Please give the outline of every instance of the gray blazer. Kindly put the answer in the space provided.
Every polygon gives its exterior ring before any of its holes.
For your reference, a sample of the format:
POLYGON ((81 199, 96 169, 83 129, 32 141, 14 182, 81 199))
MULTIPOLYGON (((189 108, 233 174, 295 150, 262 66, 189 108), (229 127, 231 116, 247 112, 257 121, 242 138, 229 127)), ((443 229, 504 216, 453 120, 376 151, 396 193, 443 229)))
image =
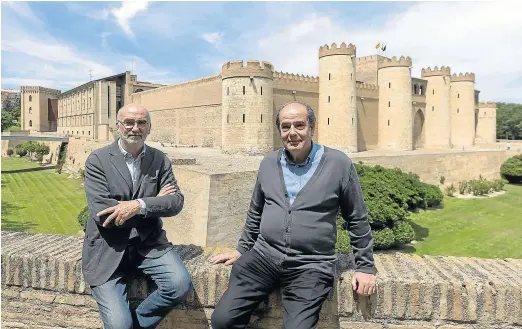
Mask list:
POLYGON ((172 244, 167 240, 165 232, 162 228, 162 221, 160 217, 169 217, 177 215, 183 209, 184 197, 180 190, 173 173, 170 160, 160 151, 148 145, 141 164, 141 174, 137 186, 133 191, 132 179, 123 156, 116 141, 110 145, 94 150, 89 156, 85 164, 85 188, 89 210, 89 217, 87 222, 82 254, 82 269, 85 280, 90 286, 95 286, 105 283, 119 266, 129 240, 131 229, 135 227, 141 240, 137 250, 143 257, 156 258, 172 249, 172 244), (109 207, 117 205, 119 201, 137 200, 140 197, 146 204, 146 215, 137 215, 129 219, 121 226, 117 226, 112 223, 107 227, 102 227, 103 223, 109 215, 95 216, 98 212, 109 207), (169 183, 177 189, 176 193, 172 195, 156 197, 162 187, 169 183))

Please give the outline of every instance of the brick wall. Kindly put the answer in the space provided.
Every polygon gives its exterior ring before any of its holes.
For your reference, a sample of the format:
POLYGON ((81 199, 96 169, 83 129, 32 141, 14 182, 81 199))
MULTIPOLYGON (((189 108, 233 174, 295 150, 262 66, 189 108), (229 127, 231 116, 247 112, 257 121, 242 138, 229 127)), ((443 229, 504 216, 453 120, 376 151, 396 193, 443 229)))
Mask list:
MULTIPOLYGON (((418 256, 405 254, 382 254, 375 257, 378 270, 378 293, 370 297, 358 297, 351 292, 351 259, 343 257, 333 292, 323 307, 318 328, 367 329, 481 329, 492 328, 515 329, 522 327, 522 260, 510 259, 490 259, 418 256)), ((96 306, 82 277, 80 263, 82 238, 53 235, 2 232, 2 311, 2 328, 102 328, 96 306)), ((213 266, 208 264, 208 260, 216 251, 211 249, 204 250, 193 246, 176 246, 176 250, 184 261, 192 276, 194 286, 185 303, 174 310, 162 321, 159 328, 199 329, 210 328, 209 321, 212 311, 228 284, 229 269, 222 265, 213 266)), ((280 328, 282 324, 282 308, 280 295, 276 290, 255 312, 249 327, 267 329, 280 328)), ((135 305, 155 288, 141 277, 135 277, 129 287, 130 305, 135 305)))

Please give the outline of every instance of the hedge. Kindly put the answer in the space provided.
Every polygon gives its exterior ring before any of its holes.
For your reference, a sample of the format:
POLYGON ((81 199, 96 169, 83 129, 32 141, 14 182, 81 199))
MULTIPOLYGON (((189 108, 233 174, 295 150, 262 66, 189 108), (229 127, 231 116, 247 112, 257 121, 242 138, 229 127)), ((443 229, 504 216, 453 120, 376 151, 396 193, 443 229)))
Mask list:
MULTIPOLYGON (((414 239, 415 233, 408 221, 408 213, 417 209, 423 209, 442 205, 443 194, 439 187, 421 182, 418 175, 411 173, 404 173, 399 168, 389 169, 379 166, 368 166, 360 163, 355 165, 368 211, 368 218, 374 238, 374 249, 387 249, 409 243, 414 239)), ((336 247, 338 252, 345 253, 350 251, 349 235, 345 230, 344 220, 339 215, 337 224, 338 230, 336 247)))
POLYGON ((510 183, 522 183, 522 154, 515 156, 509 158, 501 165, 500 172, 501 176, 506 179, 510 183))

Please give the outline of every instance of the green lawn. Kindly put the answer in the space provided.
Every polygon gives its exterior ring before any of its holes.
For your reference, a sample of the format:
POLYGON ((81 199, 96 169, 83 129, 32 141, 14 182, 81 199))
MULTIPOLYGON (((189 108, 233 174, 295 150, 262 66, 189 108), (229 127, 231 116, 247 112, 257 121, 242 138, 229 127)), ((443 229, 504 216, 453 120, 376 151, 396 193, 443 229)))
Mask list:
POLYGON ((522 258, 522 186, 516 185, 505 185, 506 194, 486 199, 461 199, 444 197, 444 209, 424 211, 411 215, 418 242, 412 246, 415 253, 421 255, 467 256, 487 258, 522 258))
POLYGON ((2 169, 1 181, 2 187, 1 203, 2 207, 1 212, 2 216, 1 220, 2 230, 26 231, 36 233, 78 234, 81 228, 76 219, 78 214, 86 204, 85 193, 80 181, 67 178, 67 176, 57 174, 54 169, 44 169, 36 162, 30 162, 26 159, 14 157, 2 157, 1 161, 2 169))

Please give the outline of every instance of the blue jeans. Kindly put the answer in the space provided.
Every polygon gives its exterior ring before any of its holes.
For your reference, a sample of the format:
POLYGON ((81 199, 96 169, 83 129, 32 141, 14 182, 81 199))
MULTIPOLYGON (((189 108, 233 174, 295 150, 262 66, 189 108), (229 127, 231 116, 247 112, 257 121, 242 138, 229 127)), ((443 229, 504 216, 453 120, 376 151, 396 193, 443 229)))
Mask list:
POLYGON ((123 267, 118 268, 106 283, 99 286, 91 287, 92 294, 98 305, 100 316, 104 324, 105 329, 155 328, 167 313, 175 306, 181 303, 191 287, 191 277, 182 261, 175 251, 171 250, 160 257, 153 259, 140 257, 137 263, 137 268, 156 283, 158 289, 149 295, 137 308, 135 312, 130 310, 127 292, 126 278, 128 274, 123 267))

